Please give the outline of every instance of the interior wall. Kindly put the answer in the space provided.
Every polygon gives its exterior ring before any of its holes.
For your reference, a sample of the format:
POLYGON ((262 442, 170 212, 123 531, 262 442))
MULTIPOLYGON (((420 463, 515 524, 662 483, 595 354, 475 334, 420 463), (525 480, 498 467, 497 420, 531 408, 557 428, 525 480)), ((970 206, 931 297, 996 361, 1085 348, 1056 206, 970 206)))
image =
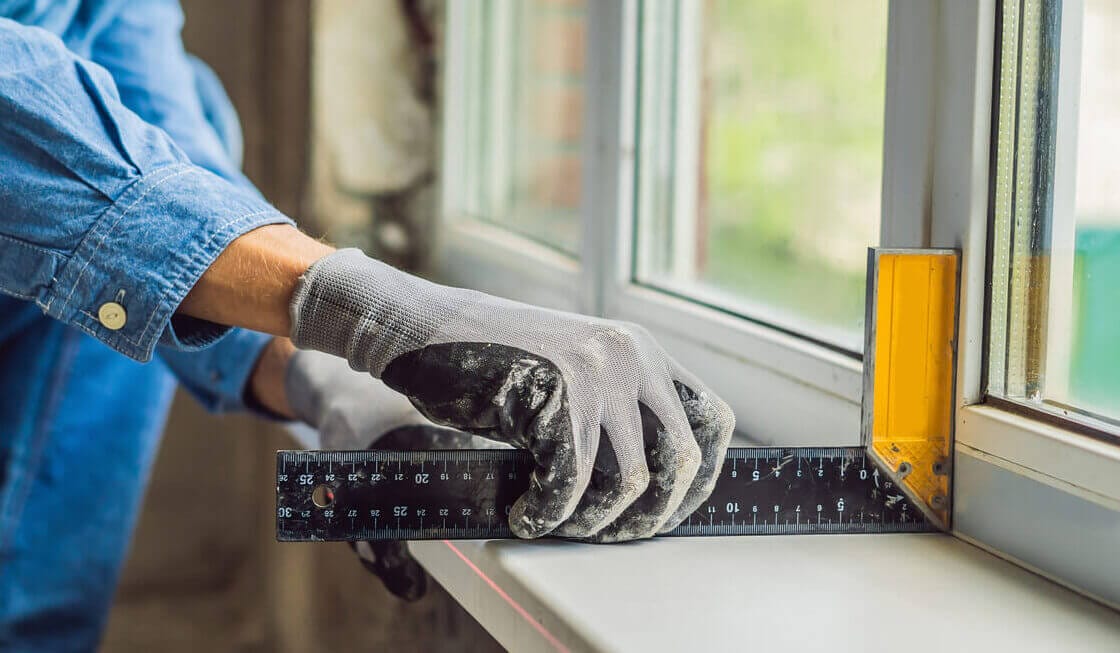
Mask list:
MULTIPOLYGON (((422 651, 497 650, 499 645, 439 587, 433 584, 427 597, 412 605, 393 598, 343 544, 276 544, 274 537, 274 451, 293 446, 281 428, 247 416, 208 416, 182 392, 175 402, 102 648, 106 651, 280 651, 401 649, 422 651)), ((309 0, 183 0, 187 20, 183 35, 188 49, 208 62, 222 79, 241 116, 245 138, 245 171, 278 208, 298 219, 307 214, 311 115, 310 90, 313 6, 309 0)), ((385 12, 404 5, 393 0, 378 0, 385 12)))

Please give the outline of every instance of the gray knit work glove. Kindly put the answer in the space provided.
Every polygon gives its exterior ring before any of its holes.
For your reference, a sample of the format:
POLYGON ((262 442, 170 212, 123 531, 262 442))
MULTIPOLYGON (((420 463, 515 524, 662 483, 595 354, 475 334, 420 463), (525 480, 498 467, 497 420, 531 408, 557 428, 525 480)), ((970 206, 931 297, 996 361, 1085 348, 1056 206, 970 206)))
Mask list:
POLYGON ((314 263, 301 279, 291 302, 292 338, 297 347, 318 350, 346 358, 352 368, 370 373, 406 396, 430 420, 529 450, 537 463, 529 487, 510 512, 510 528, 519 537, 532 538, 550 534, 605 542, 642 538, 673 529, 704 501, 713 487, 735 423, 729 407, 668 356, 647 331, 637 325, 548 310, 471 291, 440 286, 406 274, 351 249, 338 251, 314 263))
MULTIPOLYGON (((289 361, 285 376, 286 395, 297 417, 317 430, 318 441, 306 443, 320 449, 360 449, 417 450, 479 448, 494 446, 491 442, 470 434, 433 425, 403 396, 363 373, 352 371, 343 359, 313 351, 297 351, 289 361)), ((379 578, 388 591, 407 601, 417 600, 425 594, 429 582, 423 568, 411 557, 404 542, 392 540, 349 543, 365 568, 379 578)))

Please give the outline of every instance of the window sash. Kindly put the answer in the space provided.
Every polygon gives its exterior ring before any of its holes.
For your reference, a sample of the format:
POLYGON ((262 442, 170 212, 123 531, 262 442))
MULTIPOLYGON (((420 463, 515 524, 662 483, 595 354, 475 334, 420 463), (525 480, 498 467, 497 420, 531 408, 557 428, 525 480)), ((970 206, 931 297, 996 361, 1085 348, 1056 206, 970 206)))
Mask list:
POLYGON ((1005 6, 1000 28, 999 82, 993 119, 997 121, 993 144, 992 223, 990 272, 992 288, 987 359, 987 394, 1038 414, 1041 420, 1056 417, 1069 421, 1070 429, 1093 429, 1103 438, 1120 435, 1120 421, 1090 414, 1069 399, 1069 374, 1072 355, 1074 260, 1076 228, 1076 169, 1081 71, 1082 1, 1027 0, 1005 6))

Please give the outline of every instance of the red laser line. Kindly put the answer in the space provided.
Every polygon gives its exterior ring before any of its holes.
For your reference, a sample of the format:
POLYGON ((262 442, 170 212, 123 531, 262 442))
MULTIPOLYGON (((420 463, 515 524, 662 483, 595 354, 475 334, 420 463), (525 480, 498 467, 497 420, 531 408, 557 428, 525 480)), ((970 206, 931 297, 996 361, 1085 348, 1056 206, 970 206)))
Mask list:
POLYGON ((552 645, 555 650, 565 653, 569 653, 569 649, 562 644, 559 640, 540 623, 530 615, 528 611, 513 599, 494 581, 490 578, 455 546, 448 540, 442 541, 478 576, 488 585, 512 608, 543 637, 552 645))

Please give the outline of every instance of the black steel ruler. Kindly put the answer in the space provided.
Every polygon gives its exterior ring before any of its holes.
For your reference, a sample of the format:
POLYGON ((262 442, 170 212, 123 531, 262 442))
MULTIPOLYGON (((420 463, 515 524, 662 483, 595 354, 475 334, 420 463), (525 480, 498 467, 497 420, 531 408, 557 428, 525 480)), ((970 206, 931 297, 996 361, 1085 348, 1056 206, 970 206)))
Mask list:
MULTIPOLYGON (((533 465, 528 453, 520 449, 423 451, 278 451, 277 456, 277 539, 281 541, 468 539, 512 537, 506 518, 515 501, 527 487, 533 465)), ((936 530, 900 489, 869 457, 863 447, 837 448, 748 448, 730 448, 715 488, 708 500, 667 536, 917 532, 936 530)))

